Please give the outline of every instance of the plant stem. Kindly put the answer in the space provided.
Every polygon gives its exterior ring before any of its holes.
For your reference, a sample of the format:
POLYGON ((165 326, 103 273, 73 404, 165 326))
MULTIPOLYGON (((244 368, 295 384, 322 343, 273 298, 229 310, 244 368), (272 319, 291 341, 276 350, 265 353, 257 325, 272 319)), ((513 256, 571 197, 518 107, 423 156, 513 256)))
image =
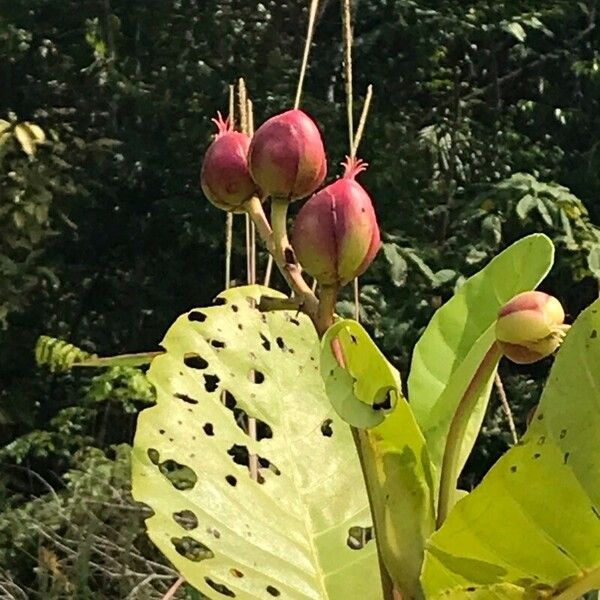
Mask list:
POLYGON ((246 203, 246 210, 255 226, 259 236, 264 243, 291 289, 299 299, 300 309, 310 317, 316 325, 319 301, 302 276, 300 268, 293 255, 286 256, 286 250, 276 247, 273 232, 264 212, 262 205, 258 197, 254 197, 246 203))
POLYGON ((279 198, 271 198, 271 223, 273 231, 273 237, 276 253, 284 255, 287 249, 290 245, 287 233, 287 215, 289 203, 287 199, 279 198))
POLYGON ((317 316, 316 327, 319 337, 322 337, 329 327, 333 324, 335 309, 339 291, 339 284, 335 284, 331 285, 320 285, 319 304, 317 316))
POLYGON ((596 569, 593 571, 588 573, 576 581, 568 588, 555 597, 556 600, 576 600, 588 592, 598 589, 600 586, 600 569, 596 569))
POLYGON ((441 469, 437 519, 437 528, 439 529, 446 519, 448 515, 459 475, 458 460, 470 413, 477 401, 482 388, 496 368, 502 354, 498 344, 494 342, 484 357, 468 385, 457 407, 448 431, 441 469))

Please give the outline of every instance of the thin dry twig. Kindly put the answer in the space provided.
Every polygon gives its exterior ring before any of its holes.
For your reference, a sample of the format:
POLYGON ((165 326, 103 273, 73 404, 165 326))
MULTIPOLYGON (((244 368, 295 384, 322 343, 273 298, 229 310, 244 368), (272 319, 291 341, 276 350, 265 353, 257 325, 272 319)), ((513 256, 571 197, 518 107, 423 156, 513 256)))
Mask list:
POLYGON ((304 51, 298 84, 294 107, 295 109, 299 108, 301 100, 302 91, 309 58, 310 50, 312 42, 319 0, 312 0, 309 11, 309 17, 308 28, 304 51))
POLYGON ((513 441, 515 445, 518 443, 518 436, 513 416, 503 383, 499 373, 496 373, 495 380, 495 386, 502 405, 503 410, 506 416, 513 441))
POLYGON ((179 577, 177 580, 164 596, 162 600, 170 600, 174 597, 178 590, 185 581, 184 577, 179 577))

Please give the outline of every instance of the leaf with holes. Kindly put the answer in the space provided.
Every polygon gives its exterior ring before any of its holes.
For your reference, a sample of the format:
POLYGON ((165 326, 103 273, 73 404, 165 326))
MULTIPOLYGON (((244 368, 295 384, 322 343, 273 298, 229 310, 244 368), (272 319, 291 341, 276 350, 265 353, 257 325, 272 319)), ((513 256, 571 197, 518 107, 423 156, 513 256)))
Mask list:
POLYGON ((354 321, 346 320, 337 323, 330 328, 322 342, 321 368, 330 400, 345 420, 363 423, 369 416, 376 417, 375 422, 356 432, 361 448, 364 471, 372 500, 378 542, 384 563, 397 588, 408 598, 421 597, 419 578, 424 554, 425 541, 434 530, 433 485, 429 458, 424 438, 402 393, 399 374, 380 352, 361 325, 354 321), (340 367, 335 358, 335 353, 343 359, 345 368, 340 367))
POLYGON ((338 417, 327 399, 319 369, 319 343, 313 327, 307 317, 285 312, 259 313, 252 305, 264 293, 277 296, 277 292, 255 286, 230 290, 219 296, 220 305, 194 310, 178 318, 161 343, 166 352, 153 360, 148 377, 157 390, 157 404, 140 414, 133 450, 133 494, 136 499, 149 505, 155 514, 147 520, 148 535, 191 585, 212 598, 224 596, 246 600, 280 597, 294 600, 362 598, 380 600, 382 596, 370 511, 357 454, 349 427, 338 417), (258 482, 250 478, 251 457, 257 457, 258 482), (247 434, 248 428, 256 428, 256 441, 247 434))
POLYGON ((423 579, 428 598, 471 597, 463 594, 472 586, 482 590, 482 598, 498 585, 515 586, 520 592, 516 595, 499 597, 526 599, 551 597, 562 600, 575 600, 588 591, 600 588, 600 448, 598 441, 600 420, 600 300, 580 316, 569 333, 557 357, 531 426, 520 444, 509 451, 492 469, 480 486, 454 508, 445 524, 432 538, 428 546, 423 579))
POLYGON ((398 399, 402 394, 399 374, 389 363, 359 323, 350 319, 339 321, 329 328, 321 341, 321 357, 320 362, 327 395, 336 411, 346 422, 355 427, 362 428, 372 427, 382 422, 386 414, 395 407, 398 399), (343 369, 336 358, 336 352, 343 355, 345 363, 343 369))
MULTIPOLYGON (((554 248, 548 237, 535 233, 515 243, 495 258, 481 271, 469 279, 449 301, 437 311, 415 348, 408 383, 408 398, 418 423, 425 436, 436 475, 436 488, 439 480, 439 468, 442 460, 448 429, 458 404, 494 339, 493 329, 499 308, 518 293, 535 288, 546 275, 553 263, 554 248)), ((459 467, 463 466, 472 448, 481 426, 492 386, 494 373, 490 373, 467 424, 461 448, 459 467)))

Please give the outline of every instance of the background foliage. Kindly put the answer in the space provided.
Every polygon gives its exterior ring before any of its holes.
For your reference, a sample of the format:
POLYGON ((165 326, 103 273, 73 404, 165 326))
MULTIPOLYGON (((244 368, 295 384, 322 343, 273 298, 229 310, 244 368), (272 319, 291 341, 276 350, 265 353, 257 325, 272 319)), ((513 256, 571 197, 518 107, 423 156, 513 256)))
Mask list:
MULTIPOLYGON (((0 1, 0 271, 0 464, 0 584, 9 598, 87 597, 150 597, 165 589, 172 574, 166 567, 134 593, 140 579, 129 575, 118 589, 111 575, 117 567, 140 575, 151 570, 122 555, 118 564, 107 564, 98 556, 108 542, 132 548, 147 561, 155 558, 135 519, 123 518, 122 505, 130 509, 123 444, 131 441, 136 411, 149 400, 134 372, 56 374, 34 366, 33 348, 40 333, 67 339, 89 352, 101 354, 155 349, 168 325, 183 311, 208 302, 223 288, 223 215, 204 202, 198 188, 199 162, 212 132, 211 116, 226 107, 226 86, 243 74, 255 101, 257 121, 291 104, 307 20, 305 1, 173 0, 150 4, 141 0, 40 0, 0 1), (108 540, 96 541, 98 518, 115 530, 108 540), (95 501, 110 505, 100 512, 89 509, 95 501), (110 481, 110 487, 91 485, 93 480, 110 481), (88 572, 80 565, 93 553, 88 572), (69 541, 58 547, 55 532, 69 541)), ((557 265, 544 285, 564 302, 572 318, 597 295, 600 276, 600 174, 600 68, 597 0, 536 2, 356 0, 355 86, 360 95, 373 82, 376 96, 361 153, 372 165, 363 180, 372 193, 385 236, 384 250, 362 283, 362 321, 404 376, 415 341, 433 312, 467 276, 479 269, 499 250, 526 233, 543 230, 557 243, 557 265)), ((323 0, 304 103, 323 125, 333 177, 346 149, 338 2, 323 0)), ((497 401, 493 400, 478 446, 463 478, 466 486, 476 483, 511 440, 497 401)), ((544 364, 520 369, 502 365, 502 373, 521 433, 548 369, 544 364)), ((241 223, 236 222, 235 277, 244 280, 241 223)), ((339 310, 352 310, 346 300, 339 310)))

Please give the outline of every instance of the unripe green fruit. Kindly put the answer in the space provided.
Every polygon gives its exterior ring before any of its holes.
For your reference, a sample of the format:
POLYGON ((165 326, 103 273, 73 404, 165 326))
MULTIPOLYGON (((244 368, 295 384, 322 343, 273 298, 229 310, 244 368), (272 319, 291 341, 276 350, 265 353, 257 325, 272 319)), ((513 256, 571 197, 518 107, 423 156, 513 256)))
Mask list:
POLYGON ((496 324, 496 338, 505 356, 514 362, 520 364, 530 364, 553 354, 559 347, 569 326, 564 325, 565 314, 562 306, 558 300, 554 297, 539 291, 532 291, 519 294, 502 307, 499 312, 496 324))

